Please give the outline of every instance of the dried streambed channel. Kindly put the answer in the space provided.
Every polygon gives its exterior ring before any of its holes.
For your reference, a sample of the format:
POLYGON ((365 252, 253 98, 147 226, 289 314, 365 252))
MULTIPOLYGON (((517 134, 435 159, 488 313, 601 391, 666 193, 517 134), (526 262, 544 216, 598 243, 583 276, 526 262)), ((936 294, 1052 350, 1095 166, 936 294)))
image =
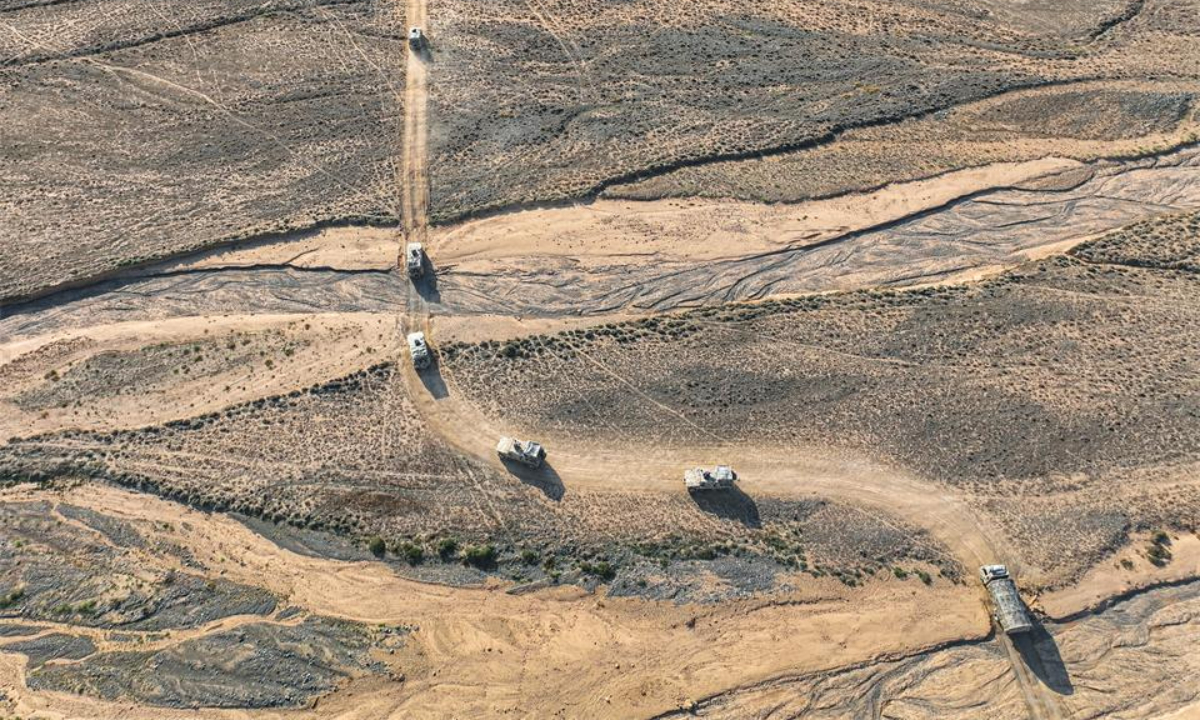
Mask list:
MULTIPOLYGON (((899 287, 964 278, 998 270, 1141 219, 1200 207, 1200 149, 1188 148, 1162 157, 1083 164, 1067 161, 1029 165, 1027 173, 1001 167, 992 183, 957 176, 903 185, 868 196, 794 205, 664 201, 632 203, 606 201, 570 208, 519 212, 434 231, 430 250, 439 274, 421 296, 434 315, 477 313, 550 316, 655 311, 788 294, 815 293, 881 286, 899 287), (925 201, 898 203, 896 198, 919 190, 925 201)), ((334 232, 235 248, 139 270, 91 286, 6 308, 0 321, 0 341, 113 322, 234 313, 394 312, 405 306, 406 280, 390 269, 399 245, 380 240, 329 250, 359 235, 378 239, 379 229, 341 228, 334 232), (322 249, 319 260, 298 260, 297 247, 322 249)))
MULTIPOLYGON (((478 706, 478 688, 454 681, 453 664, 484 662, 549 638, 561 643, 596 641, 586 620, 590 613, 606 613, 605 635, 617 639, 635 618, 613 598, 579 615, 578 603, 553 598, 415 585, 395 578, 379 563, 317 559, 285 551, 217 516, 179 510, 162 501, 100 488, 78 488, 61 493, 9 489, 0 507, 4 523, 0 557, 5 607, 0 616, 0 673, 8 693, 3 710, 41 717, 158 717, 164 708, 256 709, 255 716, 276 717, 275 708, 298 707, 288 717, 376 717, 409 713, 422 691, 462 709, 478 706), (525 638, 522 621, 499 619, 524 602, 553 614, 553 622, 525 638), (472 612, 460 616, 444 612, 457 601, 472 612), (133 711, 129 700, 150 707, 133 711)), ((1200 691, 1190 680, 1200 668, 1192 650, 1200 640, 1200 581, 1140 591, 1093 612, 1043 623, 1015 649, 1042 687, 1049 707, 1064 718, 1156 718, 1197 702, 1200 691)), ((824 671, 777 675, 686 702, 687 711, 655 715, 650 704, 621 705, 627 717, 743 718, 774 714, 812 718, 1025 718, 1028 714, 1003 638, 994 637, 944 641, 928 652, 905 653, 824 671)), ((751 627, 781 623, 785 608, 762 605, 742 618, 751 627)), ((670 626, 667 635, 705 635, 721 616, 702 613, 687 628, 670 626)), ((539 675, 546 647, 515 663, 514 671, 539 675)), ((586 693, 605 695, 624 676, 619 672, 586 693)), ((640 691, 658 697, 663 689, 643 684, 640 691)), ((617 665, 651 661, 614 656, 617 665)))
MULTIPOLYGON (((1200 662, 1192 650, 1200 643, 1200 581, 1145 591, 1100 611, 1065 622, 1048 621, 1037 628, 1030 639, 1016 643, 1022 660, 1034 671, 1060 716, 1074 718, 1158 718, 1200 701, 1200 689, 1194 681, 1200 662)), ((925 654, 826 673, 776 679, 702 700, 689 712, 671 713, 660 717, 744 718, 749 717, 859 718, 966 719, 982 717, 1017 720, 1030 716, 1001 638, 958 644, 925 654)))
POLYGON ((991 184, 981 182, 976 171, 962 171, 937 179, 895 186, 867 196, 789 205, 669 200, 640 203, 598 202, 589 206, 517 213, 446 231, 436 243, 445 272, 439 276, 440 310, 451 313, 475 312, 556 315, 591 314, 621 311, 657 311, 790 294, 806 294, 884 286, 900 287, 967 278, 996 271, 1142 219, 1200 207, 1200 149, 1190 148, 1161 157, 1088 163, 1038 163, 990 168, 991 184), (890 218, 888 208, 902 207, 918 192, 930 204, 890 218))

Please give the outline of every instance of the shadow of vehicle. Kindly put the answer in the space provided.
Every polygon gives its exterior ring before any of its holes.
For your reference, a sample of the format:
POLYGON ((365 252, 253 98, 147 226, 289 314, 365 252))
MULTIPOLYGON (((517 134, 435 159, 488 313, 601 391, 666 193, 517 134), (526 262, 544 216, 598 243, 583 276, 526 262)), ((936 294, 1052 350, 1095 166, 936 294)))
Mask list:
POLYGON ((423 274, 417 278, 413 278, 412 281, 417 292, 424 302, 432 304, 436 304, 440 303, 440 294, 436 274, 425 260, 423 274))
POLYGON ((1074 688, 1054 638, 1035 617, 1033 629, 1027 633, 1012 636, 1012 641, 1026 666, 1051 690, 1061 695, 1073 695, 1074 688))
POLYGON ((515 461, 505 458, 501 458, 502 463, 511 475, 516 477, 523 483, 541 490, 548 498, 556 502, 561 500, 565 493, 565 487, 559 474, 545 461, 540 468, 532 468, 515 461))
POLYGON ((448 389, 441 374, 437 356, 434 353, 430 359, 430 363, 426 368, 416 370, 417 374, 426 390, 430 393, 433 398, 437 400, 443 399, 448 396, 448 389))
POLYGON ((692 499, 701 510, 724 519, 737 521, 750 528, 761 528, 761 520, 756 502, 735 485, 731 488, 719 490, 707 490, 691 492, 692 499))
POLYGON ((432 64, 434 59, 431 46, 428 35, 424 35, 415 48, 410 42, 409 46, 410 50, 421 63, 425 64, 432 64))

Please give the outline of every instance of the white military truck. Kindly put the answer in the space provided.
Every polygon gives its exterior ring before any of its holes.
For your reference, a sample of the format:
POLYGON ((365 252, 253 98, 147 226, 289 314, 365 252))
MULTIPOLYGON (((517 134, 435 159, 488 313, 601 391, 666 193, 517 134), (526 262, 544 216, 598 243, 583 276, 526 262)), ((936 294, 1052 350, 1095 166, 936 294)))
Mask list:
POLYGON ((408 42, 411 49, 415 51, 420 50, 424 42, 424 35, 422 30, 420 27, 412 26, 408 33, 408 42))
POLYGON ((731 489, 738 477, 730 466, 719 465, 711 471, 702 468, 694 468, 686 471, 684 475, 685 488, 690 492, 731 489))
POLYGON ((405 256, 405 264, 407 273, 410 278, 416 279, 421 277, 424 272, 424 252, 422 243, 411 242, 406 245, 405 256))
POLYGON ((505 436, 501 438, 497 444, 496 451, 500 458, 520 463, 536 469, 542 465, 546 457, 546 451, 540 443, 529 441, 523 441, 505 436))
POLYGON ((1002 629, 1010 635, 1032 631, 1033 625, 1017 589, 1005 565, 983 565, 980 569, 981 580, 990 593, 995 609, 995 616, 1002 629))
POLYGON ((423 369, 429 366, 431 361, 430 351, 423 332, 415 332, 407 335, 407 343, 414 367, 419 370, 423 369))

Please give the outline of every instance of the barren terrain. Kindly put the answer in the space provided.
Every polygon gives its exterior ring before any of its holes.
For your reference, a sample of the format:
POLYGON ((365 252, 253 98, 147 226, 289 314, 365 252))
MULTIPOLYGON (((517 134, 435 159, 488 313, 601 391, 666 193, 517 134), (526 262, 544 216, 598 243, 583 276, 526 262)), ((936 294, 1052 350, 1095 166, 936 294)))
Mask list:
POLYGON ((1187 718, 1200 707, 1200 324, 1200 7, 1192 0, 746 3, 585 0, 117 0, 0 0, 0 463, 0 718, 417 718, 422 717, 1187 718), (977 567, 999 561, 1013 572, 1035 630, 1011 638, 995 625, 977 567), (721 463, 737 468, 733 489, 691 494, 681 486, 684 469, 721 463), (496 458, 501 434, 545 442, 548 462, 536 470, 496 458), (404 335, 421 329, 434 349, 431 368, 414 369, 404 335), (423 276, 409 279, 399 261, 409 241, 425 245, 423 276))

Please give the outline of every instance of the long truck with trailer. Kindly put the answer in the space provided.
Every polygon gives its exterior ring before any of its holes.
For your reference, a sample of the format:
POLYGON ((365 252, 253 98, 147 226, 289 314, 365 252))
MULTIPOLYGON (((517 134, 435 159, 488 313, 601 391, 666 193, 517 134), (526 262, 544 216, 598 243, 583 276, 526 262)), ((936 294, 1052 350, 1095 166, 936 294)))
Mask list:
POLYGON ((1028 632, 1033 629, 1033 624, 1012 578, 1005 565, 985 565, 980 568, 981 580, 990 593, 993 603, 995 617, 1002 630, 1009 635, 1013 635, 1028 632))

